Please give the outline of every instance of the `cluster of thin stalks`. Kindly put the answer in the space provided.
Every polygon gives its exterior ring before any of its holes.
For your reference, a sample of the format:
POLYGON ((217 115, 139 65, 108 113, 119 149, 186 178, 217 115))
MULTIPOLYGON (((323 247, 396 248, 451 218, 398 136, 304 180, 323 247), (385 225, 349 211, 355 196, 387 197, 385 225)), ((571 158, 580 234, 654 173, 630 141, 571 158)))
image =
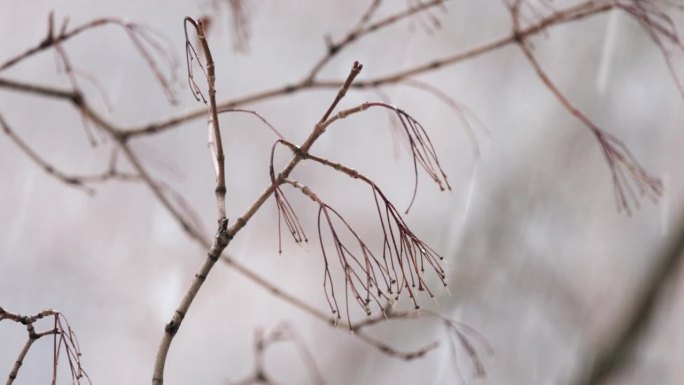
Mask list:
MULTIPOLYGON (((406 223, 399 211, 382 190, 368 177, 346 166, 303 151, 294 144, 281 139, 272 146, 270 172, 272 183, 276 186, 274 196, 278 210, 279 232, 283 221, 296 243, 309 240, 292 206, 281 189, 282 184, 291 185, 318 205, 317 231, 324 264, 323 287, 330 310, 336 317, 341 318, 340 306, 337 299, 334 282, 343 281, 333 279, 330 267, 330 256, 334 253, 343 273, 344 289, 344 307, 349 318, 349 302, 350 298, 358 304, 369 317, 372 313, 370 305, 375 304, 381 312, 387 302, 393 303, 399 300, 401 294, 406 291, 415 308, 419 308, 417 292, 425 292, 433 299, 434 293, 429 289, 425 275, 425 266, 434 273, 446 288, 446 273, 441 264, 443 258, 413 232, 406 223), (324 201, 307 186, 296 180, 276 177, 273 162, 275 150, 279 144, 289 148, 292 153, 363 182, 370 188, 378 221, 379 232, 382 236, 382 250, 374 252, 343 215, 324 201)), ((448 183, 430 141, 421 125, 412 117, 400 109, 381 103, 365 103, 359 106, 341 111, 328 122, 374 107, 390 108, 395 111, 404 125, 406 137, 412 152, 417 181, 419 164, 431 176, 441 189, 448 183)))

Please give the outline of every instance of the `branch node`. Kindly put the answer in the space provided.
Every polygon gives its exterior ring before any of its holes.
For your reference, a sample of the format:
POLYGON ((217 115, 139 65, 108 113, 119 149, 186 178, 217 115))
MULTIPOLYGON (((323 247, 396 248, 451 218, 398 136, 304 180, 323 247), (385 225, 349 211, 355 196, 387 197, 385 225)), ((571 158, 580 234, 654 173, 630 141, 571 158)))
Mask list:
POLYGON ((179 324, 178 324, 172 320, 165 326, 165 333, 170 334, 168 335, 174 336, 178 330, 179 326, 179 324))

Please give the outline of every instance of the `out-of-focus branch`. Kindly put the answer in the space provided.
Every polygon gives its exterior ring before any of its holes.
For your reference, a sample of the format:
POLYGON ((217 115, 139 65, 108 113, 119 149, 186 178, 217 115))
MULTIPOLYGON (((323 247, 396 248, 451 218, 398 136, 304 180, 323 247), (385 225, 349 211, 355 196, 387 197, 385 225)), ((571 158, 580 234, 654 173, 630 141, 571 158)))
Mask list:
MULTIPOLYGON (((65 67, 72 80, 73 90, 67 91, 17 82, 10 80, 0 79, 0 86, 13 90, 42 95, 70 101, 82 114, 86 121, 91 121, 101 128, 114 139, 124 155, 140 175, 141 179, 149 186, 160 201, 179 221, 184 229, 195 239, 202 242, 202 237, 176 210, 163 193, 160 185, 151 178, 128 145, 129 136, 97 113, 87 102, 75 83, 74 73, 65 51, 61 48, 61 43, 85 30, 109 23, 120 24, 115 20, 98 20, 68 32, 66 21, 58 35, 53 34, 53 17, 49 18, 48 37, 36 47, 3 64, 0 70, 8 68, 40 51, 53 46, 61 55, 65 67)), ((360 65, 355 65, 350 76, 344 84, 337 85, 340 89, 336 98, 323 116, 310 137, 300 149, 305 152, 324 131, 326 126, 342 116, 338 116, 328 119, 360 70, 360 65)), ((414 352, 400 352, 372 338, 357 330, 356 335, 363 340, 390 355, 400 358, 409 359, 419 357, 436 346, 435 342, 414 352)), ((382 28, 419 11, 419 7, 369 26, 359 33, 366 34, 382 28)), ((246 215, 239 219, 228 237, 219 236, 219 239, 231 238, 267 198, 269 194, 262 194, 253 207, 246 215)), ((264 280, 232 261, 233 265, 253 280, 272 290, 274 294, 278 292, 264 280)), ((19 145, 33 160, 46 170, 50 170, 51 166, 27 146, 19 145)), ((300 154, 296 154, 291 162, 278 177, 280 181, 284 180, 301 158, 300 154)), ((317 314, 315 309, 292 297, 285 297, 292 299, 291 303, 313 314, 317 314)), ((359 28, 369 21, 379 2, 376 1, 362 19, 359 28)), ((191 294, 182 302, 188 305, 175 315, 182 317, 192 301, 191 294)), ((220 253, 220 247, 212 247, 209 260, 215 261, 220 253)), ((212 120, 218 124, 216 103, 212 100, 211 106, 212 120)), ((175 333, 180 322, 167 324, 167 332, 175 333)), ((198 281, 203 282, 209 270, 204 268, 198 274, 198 281)), ((73 178, 66 177, 64 173, 57 172, 56 176, 72 184, 73 178)), ((296 91, 287 86, 278 91, 285 94, 296 91)), ((14 133, 7 128, 8 135, 23 144, 14 133)), ((342 45, 347 45, 359 36, 349 39, 336 49, 338 53, 342 45)), ((82 178, 91 181, 99 180, 98 176, 82 178)), ((213 79, 212 72, 207 64, 208 78, 213 79)), ((211 79, 209 83, 210 99, 213 89, 213 85, 211 79)), ((252 99, 256 100, 269 94, 263 94, 252 99)), ((208 47, 204 46, 203 53, 209 53, 208 47)), ((136 47, 140 48, 139 42, 133 40, 136 47)), ((21 351, 26 352, 32 343, 21 351)), ((191 289, 190 293, 195 292, 200 289, 191 289)), ((157 75, 155 65, 151 64, 157 75)), ((217 124, 214 131, 218 131, 217 124)))
POLYGON ((38 152, 33 149, 21 138, 13 131, 0 113, 0 126, 4 132, 17 146, 24 153, 36 164, 48 174, 54 177, 63 183, 81 189, 91 195, 95 193, 95 189, 88 185, 115 180, 126 182, 137 182, 141 180, 140 176, 136 174, 118 171, 116 167, 116 149, 112 154, 112 160, 108 168, 104 171, 100 173, 85 175, 70 175, 58 169, 51 163, 45 160, 38 152))
POLYGON ((633 296, 626 315, 616 322, 613 334, 609 336, 606 343, 598 348, 593 360, 573 384, 580 385, 599 385, 604 383, 619 372, 629 361, 634 355, 636 346, 640 342, 640 338, 646 330, 657 313, 657 306, 668 286, 672 284, 676 274, 683 271, 682 260, 684 260, 684 216, 680 216, 677 230, 664 248, 660 256, 653 264, 649 272, 633 296))
POLYGON ((254 350, 254 367, 250 373, 242 379, 236 382, 230 382, 230 385, 249 385, 253 384, 270 385, 274 385, 278 383, 273 381, 266 368, 265 361, 265 353, 268 348, 277 343, 292 343, 295 347, 300 358, 307 368, 309 372, 312 384, 319 385, 325 384, 323 377, 311 353, 304 343, 300 335, 287 323, 284 322, 277 325, 268 333, 258 328, 255 333, 254 350))
POLYGON ((600 145, 612 176, 618 211, 623 210, 630 214, 632 205, 639 207, 639 200, 632 186, 634 185, 639 195, 648 197, 655 201, 662 193, 662 181, 648 173, 639 163, 622 141, 599 127, 584 113, 577 108, 560 90, 544 70, 535 57, 524 36, 520 32, 520 8, 524 1, 516 0, 510 7, 513 23, 514 34, 517 38, 516 43, 521 49, 536 73, 548 90, 553 94, 563 107, 593 133, 600 145))
POLYGON ((420 2, 416 5, 405 10, 391 15, 371 24, 367 24, 376 12, 381 2, 378 0, 373 0, 355 27, 348 32, 344 38, 337 42, 327 40, 327 53, 316 62, 305 78, 304 83, 316 84, 315 79, 320 72, 330 61, 351 44, 367 35, 378 31, 384 28, 422 12, 442 4, 449 0, 434 0, 426 2, 420 2))
MULTIPOLYGON (((71 91, 14 81, 0 78, 0 88, 70 101, 86 118, 104 130, 116 143, 135 170, 135 175, 148 185, 160 202, 179 223, 189 236, 209 250, 211 244, 197 227, 188 221, 165 194, 162 185, 151 177, 130 147, 130 141, 138 137, 160 132, 201 117, 206 117, 210 111, 218 131, 216 112, 259 101, 290 95, 296 92, 318 88, 339 88, 340 93, 312 133, 322 134, 326 126, 343 116, 330 116, 336 105, 348 88, 379 90, 381 86, 411 82, 414 76, 437 70, 493 51, 506 46, 519 43, 530 37, 547 31, 550 27, 604 13, 612 9, 621 9, 633 16, 639 21, 660 48, 664 50, 660 36, 671 42, 678 37, 669 27, 667 15, 659 13, 657 7, 649 1, 632 2, 618 1, 586 1, 564 9, 554 10, 546 16, 539 16, 537 21, 516 28, 512 33, 484 43, 458 53, 435 59, 408 69, 398 70, 377 78, 356 82, 335 80, 327 81, 316 79, 316 75, 342 49, 360 38, 419 12, 441 4, 443 1, 420 2, 404 11, 375 22, 371 23, 380 1, 373 0, 359 22, 338 43, 330 42, 328 51, 301 81, 219 103, 215 102, 209 107, 195 110, 170 118, 136 127, 120 128, 108 121, 95 111, 78 90, 71 91)), ((0 71, 9 68, 41 51, 51 47, 57 49, 60 44, 86 30, 108 24, 114 24, 124 27, 138 50, 151 67, 156 77, 164 79, 154 52, 159 53, 160 44, 150 40, 153 35, 118 19, 99 19, 70 30, 64 22, 59 33, 53 33, 53 17, 49 17, 48 37, 34 47, 0 65, 0 71), (153 49, 146 52, 144 42, 153 49)), ((323 314, 313 307, 279 289, 229 256, 223 254, 222 260, 262 287, 298 308, 332 324, 338 321, 323 314)), ((633 161, 632 166, 627 165, 627 172, 632 173, 639 170, 626 148, 615 138, 602 131, 592 130, 604 146, 604 150, 620 162, 633 161)), ((274 192, 273 186, 268 186, 242 218, 238 218, 226 236, 232 238, 274 192)), ((310 136, 283 171, 278 176, 278 183, 282 183, 306 153, 318 136, 310 136)), ((356 330, 355 335, 384 352, 402 358, 419 356, 420 351, 394 354, 392 349, 356 330)), ((34 162, 47 171, 50 165, 27 146, 23 146, 13 139, 18 145, 34 162)), ((104 175, 81 178, 85 183, 108 177, 104 175)), ((69 180, 69 175, 57 171, 55 178, 69 180)), ((534 68, 544 75, 534 57, 530 55, 534 68)), ((220 252, 211 253, 210 259, 219 258, 220 252)), ((7 134, 12 138, 19 138, 15 135, 7 134)), ((354 328, 350 321, 347 326, 354 328)), ((164 81, 160 81, 166 90, 164 81)))
POLYGON ((171 102, 175 102, 175 93, 173 84, 175 80, 175 69, 177 65, 176 59, 171 53, 170 44, 153 31, 140 25, 116 18, 102 18, 91 21, 69 30, 68 26, 69 18, 64 19, 58 33, 55 33, 54 17, 51 12, 48 18, 47 36, 35 46, 7 60, 0 65, 0 72, 7 69, 36 54, 50 48, 60 47, 62 43, 86 31, 109 25, 119 26, 125 31, 138 52, 145 61, 171 102), (163 65, 169 73, 169 75, 164 74, 163 65))
MULTIPOLYGON (((30 84, 0 79, 0 85, 6 84, 17 90, 56 98, 72 102, 77 109, 83 108, 91 118, 115 140, 124 156, 129 162, 143 183, 147 185, 158 200, 186 233, 191 238, 207 249, 211 248, 211 243, 174 205, 165 194, 162 186, 152 177, 132 150, 124 136, 120 136, 121 130, 96 113, 85 101, 75 96, 73 92, 30 84)), ((331 325, 335 325, 348 330, 350 326, 345 322, 341 322, 328 316, 314 307, 302 301, 298 298, 277 287, 261 276, 236 260, 233 256, 223 253, 221 257, 222 262, 229 266, 253 282, 289 304, 331 325)), ((372 341, 359 331, 353 335, 391 356, 403 359, 417 356, 416 351, 406 352, 401 352, 386 345, 381 345, 376 341, 372 341)), ((330 118, 330 123, 340 119, 339 114, 330 118)), ((354 111, 347 111, 343 116, 347 116, 354 111)), ((264 202, 267 197, 262 194, 264 202)))
MULTIPOLYGON (((604 3, 598 4, 593 1, 588 1, 578 5, 562 9, 530 26, 524 28, 517 34, 510 34, 487 42, 453 55, 433 60, 427 63, 372 79, 355 82, 350 88, 355 89, 367 89, 397 83, 421 74, 433 71, 483 55, 514 43, 521 37, 528 37, 544 32, 550 27, 600 14, 614 8, 616 5, 612 3, 604 3)), ((230 108, 292 94, 301 91, 324 88, 339 88, 343 83, 339 81, 313 80, 306 76, 302 81, 247 95, 236 99, 223 101, 218 103, 218 109, 230 108)), ((126 130, 125 136, 130 137, 158 133, 206 115, 206 109, 198 109, 167 119, 149 123, 126 130)), ((423 4, 435 4, 443 2, 428 2, 423 4)))
MULTIPOLYGON (((186 314, 195 298, 216 262, 220 259, 221 254, 235 236, 247 223, 273 193, 279 184, 283 183, 289 175, 303 158, 300 154, 295 154, 286 167, 279 173, 277 183, 269 186, 265 190, 242 216, 238 218, 233 226, 227 229, 227 221, 220 221, 219 229, 206 259, 196 274, 192 283, 174 314, 170 322, 166 325, 164 334, 157 353, 152 381, 154 385, 163 385, 164 368, 168 352, 173 338, 179 329, 186 314)), ((349 86, 360 72, 362 67, 359 63, 355 62, 346 81, 331 105, 323 116, 320 123, 316 125, 301 147, 302 152, 308 151, 314 143, 325 131, 328 124, 327 119, 330 114, 344 95, 349 86)))
MULTIPOLYGON (((208 88, 210 111, 210 129, 213 129, 213 138, 215 142, 215 152, 217 168, 217 184, 215 191, 218 215, 218 227, 215 239, 207 254, 207 258, 202 265, 189 288, 171 319, 164 329, 164 333, 157 352, 153 374, 152 383, 161 385, 163 381, 164 369, 169 348, 183 320, 196 296, 204 283, 210 271, 233 237, 228 235, 226 211, 225 159, 223 149, 216 105, 215 72, 215 66, 202 24, 187 16, 184 21, 186 44, 186 54, 189 61, 198 55, 189 40, 187 28, 188 24, 193 27, 200 42, 205 59, 206 77, 208 88)), ((192 68, 188 62, 188 78, 195 97, 199 99, 197 93, 201 94, 192 77, 192 68)))
POLYGON ((438 346, 437 342, 432 342, 422 347, 417 348, 410 351, 401 351, 369 336, 361 329, 367 326, 389 320, 393 319, 412 318, 402 313, 385 312, 385 315, 379 315, 360 322, 350 324, 335 317, 330 316, 311 305, 292 295, 256 274, 224 253, 221 259, 224 263, 232 267, 253 281, 259 286, 285 302, 323 322, 332 326, 344 332, 353 331, 352 335, 357 338, 391 357, 407 360, 419 357, 438 346), (374 320, 368 323, 367 320, 374 320))

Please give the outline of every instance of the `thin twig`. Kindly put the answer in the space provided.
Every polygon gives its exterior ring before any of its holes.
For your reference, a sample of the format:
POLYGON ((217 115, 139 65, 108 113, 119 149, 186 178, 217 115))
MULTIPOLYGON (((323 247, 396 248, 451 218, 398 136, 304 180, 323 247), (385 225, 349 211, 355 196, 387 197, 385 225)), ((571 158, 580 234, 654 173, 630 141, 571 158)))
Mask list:
POLYGON ((304 83, 314 83, 317 76, 326 65, 349 45, 363 37, 387 27, 407 18, 441 4, 449 0, 434 0, 418 4, 405 10, 386 17, 378 21, 368 25, 369 21, 376 12, 379 6, 381 1, 377 0, 373 0, 368 8, 354 28, 348 32, 344 38, 337 42, 327 41, 327 53, 314 65, 305 78, 304 83))
POLYGON ((100 183, 112 180, 125 181, 140 181, 140 177, 135 174, 117 171, 115 165, 111 165, 108 169, 98 174, 82 175, 70 175, 58 169, 51 163, 44 159, 21 138, 14 132, 4 118, 0 113, 0 126, 5 134, 15 143, 20 150, 26 154, 29 158, 49 175, 57 179, 66 185, 78 188, 90 195, 95 194, 95 189, 88 184, 100 183))
MULTIPOLYGON (((587 1, 580 4, 563 9, 519 31, 518 35, 510 34, 479 44, 474 47, 452 55, 430 61, 405 70, 400 70, 390 74, 366 80, 354 82, 350 89, 367 89, 400 82, 421 74, 434 71, 486 54, 514 43, 521 37, 529 37, 546 31, 551 27, 604 13, 616 7, 614 3, 605 3, 597 4, 593 1, 587 1)), ((289 84, 258 92, 231 100, 222 101, 216 105, 219 109, 236 107, 270 99, 289 95, 296 92, 325 88, 340 88, 344 82, 332 80, 320 80, 312 81, 306 78, 301 81, 293 84, 289 84)), ((206 116, 207 108, 202 108, 159 121, 147 123, 127 130, 122 135, 129 137, 159 133, 187 122, 206 116)))
POLYGON ((20 351, 9 373, 6 385, 11 385, 17 377, 27 355, 34 342, 45 336, 53 335, 53 371, 51 384, 55 385, 57 378, 57 371, 61 352, 64 351, 66 355, 73 384, 79 385, 84 378, 87 383, 92 384, 88 375, 82 367, 80 346, 74 332, 63 314, 51 309, 45 310, 31 316, 26 316, 10 312, 0 306, 0 321, 6 320, 25 325, 28 335, 28 339, 20 351), (34 324, 38 321, 47 317, 52 317, 54 322, 54 328, 39 332, 35 331, 34 324))
MULTIPOLYGON (((250 219, 273 193, 278 186, 272 184, 265 190, 242 216, 229 228, 225 228, 228 222, 219 223, 219 230, 210 250, 208 251, 206 259, 195 276, 191 285, 174 314, 170 322, 166 325, 164 334, 157 353, 152 381, 153 385, 163 385, 164 368, 169 348, 173 339, 180 327, 187 312, 213 267, 223 251, 234 237, 247 223, 250 219)), ((361 69, 361 65, 355 61, 344 87, 340 91, 328 110, 324 115, 324 119, 316 125, 301 147, 303 151, 308 151, 317 139, 325 132, 326 124, 325 120, 346 92, 353 79, 357 76, 361 69)), ((303 158, 300 154, 296 154, 278 176, 279 183, 283 183, 289 175, 303 158)))
MULTIPOLYGON (((625 145, 619 139, 603 130, 599 127, 572 103, 559 89, 542 68, 524 38, 520 38, 518 44, 534 70, 543 83, 552 93, 565 109, 576 118, 593 133, 600 145, 607 163, 610 169, 616 196, 618 211, 625 210, 627 214, 631 213, 630 197, 633 205, 639 206, 638 198, 632 188, 633 183, 641 196, 647 196, 655 201, 662 193, 662 181, 648 173, 638 162, 625 145), (628 179, 629 175, 632 184, 628 179)), ((517 8, 513 7, 512 12, 515 29, 519 28, 518 22, 517 8)))
POLYGON ((271 378, 267 371, 265 364, 265 354, 267 349, 276 343, 291 342, 295 347, 302 361, 308 368, 313 385, 321 385, 325 384, 323 377, 315 362, 311 353, 304 343, 301 337, 288 323, 282 322, 274 327, 269 333, 265 334, 263 330, 257 329, 255 333, 254 350, 254 367, 249 375, 242 379, 236 382, 231 382, 230 385, 248 385, 252 384, 273 385, 277 384, 271 378))
POLYGON ((178 65, 175 58, 171 53, 171 44, 163 39, 159 35, 148 28, 116 18, 100 18, 81 25, 67 31, 68 19, 64 20, 60 31, 56 34, 54 30, 54 17, 51 12, 48 18, 48 27, 47 36, 35 46, 7 60, 0 65, 0 72, 7 69, 36 54, 50 48, 57 47, 68 40, 86 31, 109 25, 114 25, 123 28, 136 49, 145 61, 166 94, 170 102, 175 103, 175 93, 172 86, 175 81, 175 69, 178 65), (161 66, 163 62, 167 68, 169 75, 164 75, 161 66))

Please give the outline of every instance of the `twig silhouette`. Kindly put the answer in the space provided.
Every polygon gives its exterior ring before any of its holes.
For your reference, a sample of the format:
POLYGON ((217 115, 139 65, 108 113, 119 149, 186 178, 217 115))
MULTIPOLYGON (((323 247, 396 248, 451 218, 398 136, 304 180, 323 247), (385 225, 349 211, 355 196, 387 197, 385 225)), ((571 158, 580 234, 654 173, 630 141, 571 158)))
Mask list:
MULTIPOLYGON (((159 347, 155 364, 152 384, 159 385, 163 384, 164 368, 169 348, 174 337, 179 329, 190 306, 221 254, 236 234, 240 231, 274 191, 277 186, 272 184, 259 196, 246 213, 237 219, 234 225, 228 228, 228 222, 225 215, 221 216, 221 209, 224 204, 218 190, 221 185, 221 171, 220 169, 217 191, 217 205, 219 209, 219 227, 214 241, 208 253, 206 259, 196 274, 194 280, 173 316, 170 322, 166 325, 164 335, 159 347)), ((313 144, 325 131, 327 119, 344 95, 352 82, 361 70, 362 66, 358 63, 354 63, 350 74, 331 105, 301 147, 307 151, 313 144)), ((185 21, 197 26, 199 31, 198 36, 202 41, 204 52, 207 58, 207 71, 210 91, 212 90, 213 72, 208 68, 213 67, 213 62, 210 58, 209 47, 201 29, 201 24, 193 24, 188 17, 185 21)), ((303 158, 296 154, 278 176, 279 183, 283 183, 296 166, 303 158)), ((212 118, 216 128, 217 142, 220 146, 220 133, 215 105, 212 104, 212 118)), ((212 92, 210 92, 210 101, 212 97, 212 92)))
POLYGON ((53 367, 51 385, 57 384, 58 368, 62 351, 66 356, 67 362, 69 366, 72 384, 80 384, 84 381, 89 384, 93 384, 83 368, 81 362, 81 353, 79 344, 75 334, 68 322, 65 316, 61 313, 51 309, 42 311, 34 315, 26 316, 10 312, 0 306, 0 322, 7 320, 24 325, 27 329, 28 339, 20 351, 14 363, 6 381, 6 385, 13 384, 19 373, 27 354, 35 342, 43 337, 53 335, 53 367), (35 331, 35 323, 40 320, 49 317, 53 317, 53 328, 40 332, 35 331))
POLYGON ((255 332, 254 351, 254 367, 249 375, 238 381, 228 383, 231 385, 248 385, 253 384, 272 385, 276 384, 268 373, 265 363, 265 353, 267 349, 276 344, 283 343, 291 343, 295 348, 303 364, 307 367, 312 384, 319 385, 325 385, 323 377, 311 353, 300 336, 292 326, 285 322, 282 322, 278 324, 267 333, 259 327, 255 332))
MULTIPOLYGON (((618 211, 624 210, 630 215, 632 205, 639 208, 639 201, 632 186, 632 183, 641 196, 647 196, 655 201, 662 193, 662 182, 650 174, 641 166, 622 141, 600 128, 573 104, 569 100, 559 89, 545 72, 535 57, 525 38, 521 36, 518 41, 518 45, 543 83, 553 94, 564 108, 592 132, 600 144, 603 154, 610 169, 615 192, 618 211)), ((518 0, 509 5, 513 19, 513 26, 515 33, 519 35, 520 28, 520 7, 525 2, 518 0)))

